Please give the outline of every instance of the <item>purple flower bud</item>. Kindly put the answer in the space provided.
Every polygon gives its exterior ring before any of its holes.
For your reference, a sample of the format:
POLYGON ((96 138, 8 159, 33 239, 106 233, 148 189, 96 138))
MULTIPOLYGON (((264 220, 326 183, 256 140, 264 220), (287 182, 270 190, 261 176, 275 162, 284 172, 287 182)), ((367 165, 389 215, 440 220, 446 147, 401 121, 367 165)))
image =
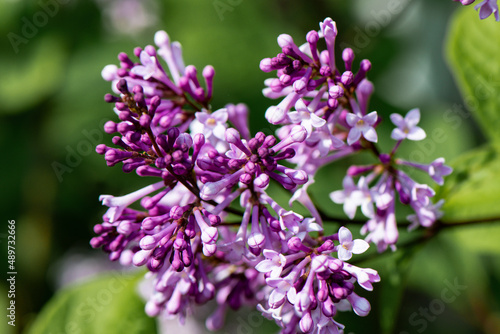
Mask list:
POLYGON ((292 237, 287 241, 288 247, 292 250, 296 252, 302 251, 308 253, 312 252, 312 249, 304 245, 301 240, 297 237, 292 237))
POLYGON ((347 48, 345 49, 344 49, 342 54, 342 58, 345 64, 345 67, 347 71, 351 71, 352 69, 352 64, 355 57, 353 50, 351 48, 347 48))
POLYGON ((353 82, 354 78, 354 76, 352 72, 350 71, 345 71, 342 75, 340 81, 344 86, 348 86, 353 82))
POLYGON ((299 326, 302 332, 307 333, 311 332, 313 324, 313 321, 310 312, 307 312, 303 314, 300 321, 299 322, 299 326))
POLYGON ((242 184, 247 184, 247 185, 251 184, 252 180, 252 175, 247 173, 243 173, 239 178, 239 182, 244 183, 242 184))
POLYGON ((331 98, 336 99, 340 98, 344 93, 344 89, 340 86, 336 85, 332 85, 329 89, 329 94, 331 98))
POLYGON ((125 79, 121 79, 117 82, 116 87, 121 93, 127 95, 125 94, 130 94, 129 89, 128 91, 127 81, 125 79))

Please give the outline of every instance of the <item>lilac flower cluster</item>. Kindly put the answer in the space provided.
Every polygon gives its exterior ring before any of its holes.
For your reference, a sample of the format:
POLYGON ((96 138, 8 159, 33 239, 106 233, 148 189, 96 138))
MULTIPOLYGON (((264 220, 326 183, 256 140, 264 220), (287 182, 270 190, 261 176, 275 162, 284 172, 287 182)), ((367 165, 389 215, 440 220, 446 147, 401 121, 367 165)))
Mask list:
POLYGON ((278 42, 283 51, 275 57, 263 59, 259 67, 266 72, 277 71, 279 77, 266 80, 265 96, 283 99, 266 111, 266 118, 270 123, 278 125, 277 137, 259 132, 252 136, 248 126, 248 110, 244 104, 229 105, 215 111, 211 107, 215 70, 210 66, 204 67, 200 77, 195 66, 184 66, 180 44, 171 40, 165 31, 156 32, 155 45, 134 49, 135 61, 122 52, 118 57, 121 66, 107 65, 102 72, 104 79, 112 82, 113 94, 106 94, 105 101, 112 103, 119 122, 110 121, 105 124, 105 132, 115 135, 112 139, 114 146, 98 145, 96 151, 103 156, 108 166, 121 165, 124 172, 155 179, 148 186, 124 196, 101 195, 100 199, 108 208, 101 223, 94 226, 96 235, 91 241, 92 247, 104 249, 113 261, 119 260, 123 265, 145 266, 152 279, 154 291, 146 305, 147 315, 186 318, 196 304, 217 303, 215 311, 205 322, 210 330, 222 328, 226 311, 246 306, 256 307, 266 316, 281 326, 283 333, 343 333, 343 326, 333 319, 337 311, 351 310, 363 317, 370 311, 370 303, 354 291, 356 283, 369 292, 380 278, 375 270, 356 267, 346 262, 354 255, 364 253, 373 241, 380 251, 395 246, 398 236, 395 209, 396 199, 415 210, 408 218, 412 227, 432 225, 440 216, 440 203, 432 203, 433 190, 427 185, 418 183, 400 169, 410 167, 423 171, 440 185, 451 170, 440 158, 428 165, 415 163, 394 157, 403 140, 420 140, 426 137, 424 130, 417 126, 421 115, 416 108, 403 117, 395 114, 390 117, 396 127, 390 136, 397 142, 389 154, 378 152, 376 127, 381 121, 376 111, 369 112, 368 103, 374 87, 366 78, 372 64, 367 60, 362 60, 357 71, 353 71, 354 53, 350 48, 342 52, 343 71, 336 63, 334 50, 337 33, 335 22, 328 18, 319 24, 321 30, 308 32, 305 45, 297 46, 289 35, 279 35, 278 42), (325 235, 322 218, 307 192, 317 170, 329 163, 363 151, 375 153, 377 163, 367 166, 350 166, 344 181, 344 189, 332 192, 331 197, 335 203, 343 204, 345 213, 353 219, 358 206, 368 219, 361 232, 367 235, 365 240, 353 239, 351 232, 343 226, 333 235, 325 235), (305 217, 283 207, 266 192, 271 182, 291 192, 290 202, 299 201, 310 211, 312 217, 305 217), (320 51, 319 42, 324 42, 327 49, 320 51))
MULTIPOLYGON (((488 17, 493 14, 495 18, 495 19, 498 23, 500 20, 500 14, 498 8, 497 0, 484 0, 477 4, 474 8, 474 9, 479 11, 479 13, 480 19, 484 19, 488 17)), ((459 2, 463 5, 469 5, 473 4, 476 0, 453 0, 453 1, 459 2)))
MULTIPOLYGON (((277 40, 283 51, 275 57, 262 60, 261 69, 265 71, 277 70, 277 77, 266 81, 268 87, 264 89, 264 94, 271 98, 282 98, 280 103, 267 109, 266 117, 271 123, 281 125, 277 136, 284 138, 289 135, 291 128, 301 125, 308 131, 304 141, 292 145, 297 153, 290 161, 309 174, 308 185, 313 182, 314 173, 322 166, 362 151, 372 151, 379 162, 366 166, 350 166, 343 182, 344 189, 332 192, 330 196, 334 203, 343 204, 346 215, 353 220, 358 206, 368 219, 361 232, 367 235, 366 240, 375 243, 381 252, 390 246, 394 249, 398 236, 395 208, 397 197, 402 204, 411 206, 415 213, 406 218, 412 222, 410 229, 420 225, 429 228, 441 215, 439 209, 443 202, 433 204, 431 200, 435 193, 428 185, 418 183, 402 170, 401 166, 408 166, 425 172, 438 184, 443 184, 443 177, 451 173, 451 168, 444 165, 442 157, 427 165, 417 164, 396 158, 395 154, 404 140, 418 141, 426 137, 425 131, 419 127, 420 113, 418 109, 411 110, 404 118, 398 114, 391 115, 391 120, 396 127, 390 135, 397 142, 390 153, 381 153, 375 144, 378 140, 376 128, 380 121, 376 111, 368 112, 368 102, 373 91, 373 84, 365 78, 372 65, 368 60, 361 60, 357 73, 353 72, 354 53, 349 47, 342 51, 343 70, 335 62, 334 45, 337 34, 336 23, 327 17, 320 25, 320 31, 310 31, 306 37, 307 42, 298 47, 289 35, 280 35, 277 40), (326 50, 318 51, 319 39, 324 39, 326 50), (358 182, 354 182, 353 177, 358 177, 358 182)), ((319 223, 321 218, 307 194, 303 189, 299 189, 293 197, 309 209, 319 223)))

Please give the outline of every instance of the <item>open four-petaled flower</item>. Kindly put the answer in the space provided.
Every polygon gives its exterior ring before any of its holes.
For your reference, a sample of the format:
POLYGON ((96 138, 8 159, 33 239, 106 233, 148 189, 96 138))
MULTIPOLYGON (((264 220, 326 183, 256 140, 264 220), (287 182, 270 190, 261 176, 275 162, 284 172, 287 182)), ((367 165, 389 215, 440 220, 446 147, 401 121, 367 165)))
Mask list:
POLYGON ((357 239, 353 240, 351 231, 344 227, 340 227, 338 234, 339 238, 338 257, 340 260, 345 261, 349 260, 352 256, 352 254, 360 254, 364 252, 369 248, 369 244, 365 240, 357 239))

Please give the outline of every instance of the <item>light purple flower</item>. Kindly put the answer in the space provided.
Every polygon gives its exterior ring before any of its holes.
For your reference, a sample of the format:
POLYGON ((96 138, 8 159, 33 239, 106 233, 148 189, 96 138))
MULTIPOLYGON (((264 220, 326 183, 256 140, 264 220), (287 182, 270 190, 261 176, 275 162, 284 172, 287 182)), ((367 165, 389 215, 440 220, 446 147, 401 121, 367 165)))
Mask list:
POLYGON ((413 230, 419 225, 424 227, 428 227, 432 225, 435 221, 443 216, 443 214, 440 210, 441 206, 444 204, 444 200, 442 199, 435 204, 429 202, 428 205, 422 206, 418 205, 413 205, 413 209, 415 210, 415 214, 408 215, 407 218, 412 224, 408 228, 409 230, 413 230))
POLYGON ((304 99, 300 99, 296 102, 295 107, 296 111, 291 111, 287 113, 292 123, 299 123, 306 129, 308 134, 310 135, 314 128, 319 128, 326 124, 326 120, 318 116, 314 112, 314 110, 310 110, 306 105, 303 100, 304 99))
POLYGON ((347 114, 346 119, 347 124, 352 127, 349 132, 347 140, 348 145, 351 145, 356 142, 361 138, 361 134, 367 140, 371 142, 377 142, 378 138, 377 134, 373 126, 376 124, 378 118, 376 110, 362 117, 352 113, 347 114))
POLYGON ((190 125, 190 131, 193 136, 198 133, 203 134, 208 141, 220 152, 225 151, 228 147, 227 143, 225 143, 225 133, 227 126, 228 114, 226 108, 223 108, 209 114, 205 109, 204 111, 195 113, 195 118, 190 125))
POLYGON ((148 80, 149 78, 153 77, 156 72, 158 69, 156 62, 156 58, 153 56, 149 55, 146 51, 142 51, 140 54, 140 58, 142 65, 138 65, 133 67, 131 70, 131 72, 137 75, 142 76, 144 80, 148 80))
POLYGON ((443 185, 444 181, 443 176, 446 176, 452 173, 453 169, 451 167, 444 165, 445 159, 443 158, 439 158, 435 160, 429 165, 428 172, 431 177, 437 184, 442 185, 443 185))
POLYGON ((411 109, 404 118, 400 115, 395 113, 390 115, 391 121, 398 127, 393 130, 391 134, 391 138, 395 140, 400 140, 407 139, 416 141, 423 140, 426 136, 425 131, 421 128, 417 126, 420 120, 420 113, 419 109, 411 109))
POLYGON ((285 256, 273 250, 268 249, 264 249, 263 254, 266 259, 258 263, 255 268, 258 271, 265 273, 270 272, 270 278, 276 278, 280 276, 284 266, 286 265, 286 260, 285 256))
POLYGON ((374 210, 373 206, 374 198, 372 191, 368 187, 367 181, 365 177, 361 177, 358 182, 358 186, 354 185, 353 179, 347 175, 343 181, 344 190, 335 191, 330 194, 332 201, 338 204, 344 204, 344 211, 349 218, 353 219, 355 215, 358 206, 361 206, 361 209, 364 215, 371 219, 374 215, 374 210))
POLYGON ((345 213, 349 218, 353 219, 358 205, 357 196, 356 192, 358 189, 353 180, 351 176, 345 176, 343 180, 343 190, 338 190, 330 193, 330 197, 332 201, 338 204, 344 204, 343 208, 345 213))
POLYGON ((369 268, 360 268, 356 266, 352 265, 348 263, 344 263, 343 269, 348 272, 356 278, 359 285, 368 291, 372 291, 373 287, 372 283, 380 282, 380 277, 377 271, 373 269, 369 268))
POLYGON ((164 187, 164 183, 165 182, 161 181, 154 184, 145 187, 129 194, 121 197, 117 197, 110 195, 100 195, 99 199, 102 203, 104 205, 108 206, 109 208, 106 215, 111 223, 115 222, 121 214, 125 208, 140 199, 154 191, 164 187))
POLYGON ((475 10, 479 10, 479 13, 480 19, 484 19, 488 17, 492 14, 494 14, 496 22, 500 21, 500 17, 498 7, 497 0, 484 0, 484 1, 480 3, 475 6, 475 10))
POLYGON ((353 240, 351 232, 346 227, 341 227, 338 232, 340 245, 338 247, 338 258, 343 261, 347 261, 351 258, 353 253, 356 254, 360 254, 364 252, 369 248, 369 244, 365 241, 360 239, 353 240))

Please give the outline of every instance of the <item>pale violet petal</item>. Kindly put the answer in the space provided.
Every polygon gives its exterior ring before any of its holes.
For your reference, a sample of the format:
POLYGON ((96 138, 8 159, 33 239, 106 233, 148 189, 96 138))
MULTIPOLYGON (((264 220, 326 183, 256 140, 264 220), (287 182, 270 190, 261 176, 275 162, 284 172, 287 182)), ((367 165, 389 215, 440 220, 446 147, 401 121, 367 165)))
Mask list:
POLYGON ((352 238, 352 234, 349 229, 345 228, 347 227, 341 226, 343 227, 340 227, 338 234, 340 244, 343 244, 347 242, 351 242, 353 240, 352 238))
POLYGON ((357 239, 353 241, 352 252, 355 254, 359 254, 363 253, 369 248, 369 244, 365 241, 360 239, 357 239))
POLYGON ((377 112, 375 111, 372 112, 363 117, 364 122, 365 122, 370 125, 374 125, 376 122, 378 118, 377 112))
POLYGON ((352 256, 352 252, 346 249, 341 246, 338 249, 338 258, 342 261, 348 261, 352 256))
POLYGON ((346 197, 344 191, 340 190, 338 190, 331 193, 330 192, 330 197, 333 202, 337 204, 341 204, 345 202, 346 197))
POLYGON ((349 132, 347 140, 348 145, 351 145, 359 140, 361 136, 361 132, 358 128, 354 127, 349 131, 349 132))
POLYGON ((391 133, 391 138, 398 141, 400 140, 404 140, 407 136, 407 134, 399 128, 395 128, 391 133))
POLYGON ((398 114, 394 113, 390 115, 390 118, 391 120, 397 127, 402 128, 405 126, 405 122, 403 118, 400 114, 398 114))
POLYGON ((408 139, 411 140, 417 141, 422 140, 426 138, 426 134, 424 130, 422 128, 418 127, 412 127, 407 136, 408 139))
POLYGON ((409 111, 405 117, 405 121, 408 127, 412 127, 419 123, 420 119, 420 110, 417 108, 409 111))
POLYGON ((360 119, 360 117, 352 113, 350 113, 346 115, 346 121, 348 125, 352 127, 356 125, 356 124, 360 119))
POLYGON ((365 139, 371 142, 375 142, 375 144, 378 140, 378 137, 376 132, 374 128, 373 127, 369 127, 369 128, 364 131, 363 130, 363 135, 365 139))
POLYGON ((264 260, 260 262, 255 266, 255 269, 260 272, 265 273, 271 271, 276 265, 273 261, 269 260, 264 260))

